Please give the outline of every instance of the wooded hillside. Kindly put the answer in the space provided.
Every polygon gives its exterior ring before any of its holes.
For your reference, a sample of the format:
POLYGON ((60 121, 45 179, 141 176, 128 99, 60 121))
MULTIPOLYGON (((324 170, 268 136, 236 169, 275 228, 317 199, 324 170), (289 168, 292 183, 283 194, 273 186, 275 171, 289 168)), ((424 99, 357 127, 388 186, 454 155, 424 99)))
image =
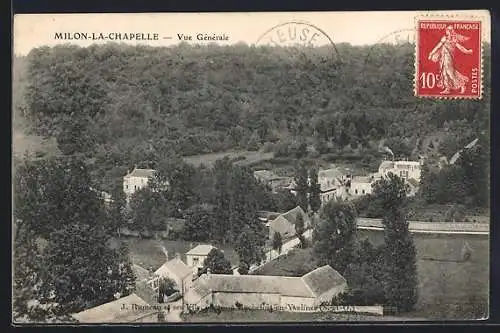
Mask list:
POLYGON ((18 75, 27 84, 25 97, 16 104, 24 106, 30 127, 36 135, 56 137, 59 149, 65 154, 80 153, 94 159, 98 168, 107 171, 117 166, 123 167, 116 174, 136 164, 147 164, 154 167, 154 163, 172 152, 188 155, 237 149, 257 150, 262 148, 286 155, 312 144, 320 154, 334 151, 368 149, 383 139, 397 155, 408 157, 426 153, 426 149, 434 144, 428 138, 435 137, 451 146, 444 154, 448 154, 482 132, 487 134, 489 127, 489 94, 490 66, 489 46, 485 46, 484 73, 485 91, 483 101, 419 99, 413 96, 414 46, 409 44, 356 47, 346 44, 337 45, 338 55, 332 55, 330 50, 297 50, 241 45, 200 47, 183 44, 168 48, 108 44, 84 48, 73 46, 44 47, 33 50, 26 58, 26 76, 18 75))

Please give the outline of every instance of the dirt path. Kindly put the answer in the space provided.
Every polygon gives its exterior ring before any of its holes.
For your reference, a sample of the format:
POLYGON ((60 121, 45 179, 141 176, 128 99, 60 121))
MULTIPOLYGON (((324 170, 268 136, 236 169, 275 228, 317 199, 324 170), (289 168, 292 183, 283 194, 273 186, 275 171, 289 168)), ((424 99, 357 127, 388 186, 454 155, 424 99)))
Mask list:
POLYGON ((171 308, 170 312, 165 312, 165 316, 166 322, 181 322, 183 321, 180 315, 182 311, 182 299, 175 302, 169 304, 171 308))

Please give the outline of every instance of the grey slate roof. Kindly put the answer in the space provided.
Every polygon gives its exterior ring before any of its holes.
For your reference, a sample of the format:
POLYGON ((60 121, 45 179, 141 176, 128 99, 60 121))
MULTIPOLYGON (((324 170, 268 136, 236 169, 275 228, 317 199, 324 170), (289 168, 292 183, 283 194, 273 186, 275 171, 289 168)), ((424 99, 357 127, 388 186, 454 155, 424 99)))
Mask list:
POLYGON ((208 254, 211 250, 215 248, 215 247, 211 245, 201 244, 199 245, 198 245, 186 253, 186 255, 208 255, 208 254))
POLYGON ((153 169, 138 169, 136 168, 131 172, 124 177, 134 177, 149 178, 153 176, 155 172, 155 170, 153 169))
POLYGON ((267 276, 255 275, 242 275, 238 276, 234 275, 211 274, 209 275, 202 275, 198 280, 203 290, 211 290, 214 292, 230 292, 253 293, 262 293, 279 294, 283 296, 310 297, 314 296, 301 279, 300 277, 267 276))
POLYGON ((184 279, 187 275, 192 275, 193 271, 192 268, 188 267, 183 261, 178 258, 173 259, 166 262, 159 268, 155 271, 155 274, 157 274, 161 276, 164 275, 163 272, 167 271, 167 270, 171 272, 176 275, 180 280, 184 279))
POLYGON ((302 280, 306 283, 315 296, 318 296, 328 291, 337 286, 343 285, 347 283, 344 277, 329 265, 325 265, 314 270, 302 276, 302 280))

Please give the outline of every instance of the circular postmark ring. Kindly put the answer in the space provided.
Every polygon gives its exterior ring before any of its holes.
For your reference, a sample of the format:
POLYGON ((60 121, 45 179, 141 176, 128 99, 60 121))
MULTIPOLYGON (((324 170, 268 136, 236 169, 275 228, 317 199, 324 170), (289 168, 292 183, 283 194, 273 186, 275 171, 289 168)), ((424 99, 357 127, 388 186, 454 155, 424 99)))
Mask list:
POLYGON ((310 74, 313 72, 306 70, 301 72, 295 79, 306 79, 312 84, 319 85, 323 79, 330 85, 334 80, 329 76, 333 76, 342 63, 336 45, 324 30, 307 21, 294 20, 278 24, 268 29, 258 37, 255 45, 259 47, 265 46, 281 48, 281 52, 276 53, 282 57, 284 62, 291 66, 301 63, 307 67, 311 68, 319 66, 327 78, 320 79, 316 76, 310 74))
POLYGON ((385 35, 374 43, 370 48, 363 64, 363 68, 366 65, 375 46, 385 43, 399 45, 397 44, 411 43, 415 43, 415 29, 400 29, 385 35), (392 37, 395 40, 391 43, 390 41, 392 37), (406 38, 401 38, 401 36, 406 36, 406 38))
POLYGON ((330 45, 334 59, 337 64, 341 62, 340 55, 333 41, 324 30, 306 21, 288 21, 271 27, 259 36, 255 44, 259 46, 269 44, 276 46, 288 46, 295 50, 298 50, 298 46, 305 47, 309 47, 330 45))

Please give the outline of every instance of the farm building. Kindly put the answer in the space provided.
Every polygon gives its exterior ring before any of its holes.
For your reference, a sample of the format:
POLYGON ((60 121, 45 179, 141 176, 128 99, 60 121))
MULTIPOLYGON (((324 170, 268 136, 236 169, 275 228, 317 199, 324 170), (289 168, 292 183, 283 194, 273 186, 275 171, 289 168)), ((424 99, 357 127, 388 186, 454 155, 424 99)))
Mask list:
POLYGON ((193 278, 193 268, 189 267, 179 258, 175 258, 166 262, 159 268, 155 271, 155 275, 160 276, 158 277, 162 278, 166 277, 172 279, 176 283, 178 290, 182 293, 186 291, 191 286, 193 278))
POLYGON ((347 287, 346 279, 330 266, 325 265, 310 272, 301 277, 268 276, 256 275, 234 275, 204 274, 195 282, 193 286, 185 295, 185 303, 193 309, 202 309, 212 305, 227 308, 235 308, 239 305, 250 308, 269 307, 269 306, 282 308, 306 306, 313 307, 325 302, 331 301, 333 297, 345 291, 347 287))
POLYGON ((271 240, 276 232, 281 234, 284 240, 285 239, 295 236, 295 225, 300 215, 304 222, 304 228, 307 229, 311 227, 311 221, 309 217, 299 205, 293 209, 285 213, 279 215, 275 218, 266 224, 269 229, 269 237, 271 240))
POLYGON ((285 177, 276 175, 275 173, 269 170, 255 170, 254 173, 254 177, 260 182, 269 186, 270 186, 271 190, 275 192, 281 189, 288 187, 291 183, 293 179, 292 177, 285 177))

